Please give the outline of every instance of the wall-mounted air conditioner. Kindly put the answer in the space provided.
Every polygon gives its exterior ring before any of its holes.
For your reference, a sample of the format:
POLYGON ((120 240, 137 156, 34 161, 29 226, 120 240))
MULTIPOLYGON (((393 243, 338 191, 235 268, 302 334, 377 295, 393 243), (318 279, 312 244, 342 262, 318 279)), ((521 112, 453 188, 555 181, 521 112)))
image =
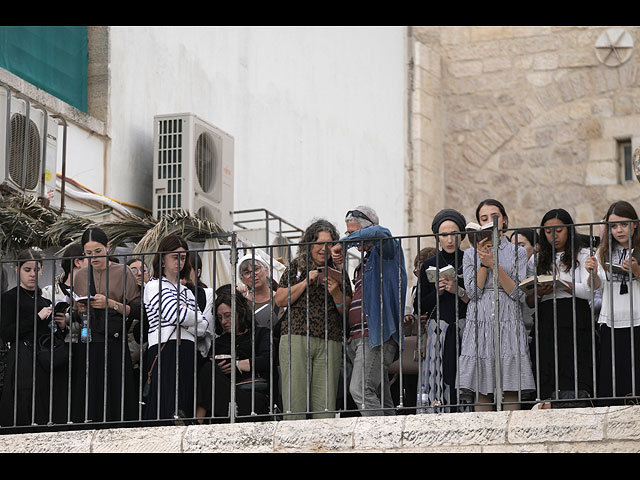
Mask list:
POLYGON ((25 97, 13 93, 5 86, 0 83, 0 184, 2 188, 33 195, 51 202, 56 194, 56 167, 58 148, 57 138, 59 125, 47 112, 44 108, 32 103, 25 97))
POLYGON ((233 228, 233 202, 234 140, 232 136, 190 113, 159 115, 154 117, 154 149, 153 216, 158 218, 167 213, 178 210, 185 210, 204 219, 216 222, 223 229, 230 232, 233 228))

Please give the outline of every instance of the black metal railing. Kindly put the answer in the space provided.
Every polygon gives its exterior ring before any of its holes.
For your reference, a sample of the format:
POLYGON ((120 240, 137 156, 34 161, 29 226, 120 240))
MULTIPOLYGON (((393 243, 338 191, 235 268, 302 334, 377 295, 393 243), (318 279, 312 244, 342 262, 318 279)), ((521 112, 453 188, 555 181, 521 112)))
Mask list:
MULTIPOLYGON (((236 246, 235 234, 229 234, 229 244, 216 249, 199 249, 177 258, 179 271, 199 266, 211 270, 209 286, 188 276, 181 283, 155 280, 150 266, 176 251, 135 254, 140 266, 124 267, 134 256, 92 255, 87 266, 78 265, 68 276, 59 266, 88 262, 85 256, 38 258, 36 256, 2 260, 7 285, 0 299, 2 393, 0 397, 0 430, 272 420, 599 405, 637 401, 637 339, 640 339, 637 279, 631 271, 618 272, 612 262, 606 268, 600 262, 593 276, 584 273, 587 258, 597 257, 600 227, 606 222, 551 227, 551 231, 569 226, 569 248, 557 253, 553 244, 549 272, 537 272, 540 254, 534 250, 531 257, 517 244, 523 234, 519 228, 490 230, 494 248, 489 266, 482 263, 474 244, 479 237, 468 231, 464 240, 458 234, 454 250, 444 252, 442 235, 387 236, 295 244, 298 256, 282 268, 273 256, 273 245, 246 247, 243 256, 236 246), (420 252, 425 245, 435 245, 434 254, 417 262, 403 258, 408 249, 420 252), (337 263, 338 244, 344 253, 355 247, 358 253, 344 256, 345 265, 337 263), (545 291, 541 274, 547 273, 558 281, 545 291), (580 260, 567 270, 560 254, 580 260), (445 267, 453 266, 453 283, 435 287, 448 279, 445 267), (529 293, 518 286, 534 276, 529 293), (90 260, 105 259, 103 270, 90 260), (94 296, 84 308, 82 296, 94 296), (198 253, 205 264, 193 264, 198 253), (35 275, 36 283, 29 285, 28 275, 35 275), (62 312, 56 317, 47 308, 62 312)), ((614 259, 619 249, 633 256, 633 245, 616 245, 608 228, 608 258, 614 259)), ((547 232, 534 226, 534 243, 547 232)))

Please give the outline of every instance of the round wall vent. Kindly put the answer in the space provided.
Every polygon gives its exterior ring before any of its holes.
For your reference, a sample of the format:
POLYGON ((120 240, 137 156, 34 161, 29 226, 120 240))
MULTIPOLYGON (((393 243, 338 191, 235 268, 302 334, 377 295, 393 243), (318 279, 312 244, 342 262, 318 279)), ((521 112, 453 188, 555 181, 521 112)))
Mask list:
POLYGON ((595 48, 597 57, 600 62, 610 67, 616 67, 626 62, 631 56, 633 52, 633 40, 630 34, 622 28, 607 28, 602 32, 596 41, 595 48))

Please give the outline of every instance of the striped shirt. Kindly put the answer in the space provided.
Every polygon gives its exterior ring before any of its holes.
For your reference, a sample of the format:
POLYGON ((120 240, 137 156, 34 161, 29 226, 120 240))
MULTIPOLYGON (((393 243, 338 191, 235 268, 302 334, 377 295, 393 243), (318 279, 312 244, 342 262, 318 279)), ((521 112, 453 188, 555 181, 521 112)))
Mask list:
POLYGON ((362 315, 362 274, 363 268, 359 267, 356 271, 354 277, 354 287, 353 294, 350 306, 348 319, 349 323, 349 334, 350 338, 362 338, 362 330, 364 327, 364 336, 368 336, 368 332, 366 316, 362 315))
POLYGON ((209 325, 209 320, 206 315, 200 312, 193 294, 188 288, 180 284, 176 286, 166 278, 160 280, 153 278, 145 285, 144 294, 144 305, 149 324, 148 340, 150 346, 158 343, 159 334, 161 334, 160 344, 172 339, 177 339, 179 330, 180 339, 195 341, 196 337, 203 337, 209 325))

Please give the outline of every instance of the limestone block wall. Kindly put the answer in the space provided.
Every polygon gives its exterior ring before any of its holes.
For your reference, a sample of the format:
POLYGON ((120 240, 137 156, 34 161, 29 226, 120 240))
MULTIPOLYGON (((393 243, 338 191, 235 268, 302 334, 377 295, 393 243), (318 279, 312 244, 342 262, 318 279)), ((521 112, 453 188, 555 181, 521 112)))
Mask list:
POLYGON ((608 452, 640 453, 640 406, 536 410, 504 412, 403 415, 392 417, 354 417, 338 419, 244 423, 234 424, 107 429, 55 433, 51 432, 0 436, 0 450, 4 453, 318 453, 372 452, 475 453, 519 452, 523 453, 608 452))
POLYGON ((456 208, 472 221, 477 203, 487 197, 497 198, 505 204, 513 227, 537 225, 545 212, 552 208, 566 208, 578 223, 599 221, 612 201, 624 198, 640 209, 640 184, 635 180, 627 182, 620 178, 618 141, 630 140, 635 150, 640 134, 640 78, 638 74, 640 29, 636 27, 622 27, 634 44, 629 59, 618 65, 606 65, 599 60, 595 42, 608 27, 413 27, 412 32, 416 77, 413 84, 414 119, 419 116, 424 120, 414 128, 413 149, 413 169, 429 177, 414 183, 414 215, 410 223, 410 233, 429 232, 433 215, 442 207, 456 208), (439 60, 438 70, 432 68, 435 57, 439 60), (437 90, 433 87, 436 70, 438 74, 437 90))

